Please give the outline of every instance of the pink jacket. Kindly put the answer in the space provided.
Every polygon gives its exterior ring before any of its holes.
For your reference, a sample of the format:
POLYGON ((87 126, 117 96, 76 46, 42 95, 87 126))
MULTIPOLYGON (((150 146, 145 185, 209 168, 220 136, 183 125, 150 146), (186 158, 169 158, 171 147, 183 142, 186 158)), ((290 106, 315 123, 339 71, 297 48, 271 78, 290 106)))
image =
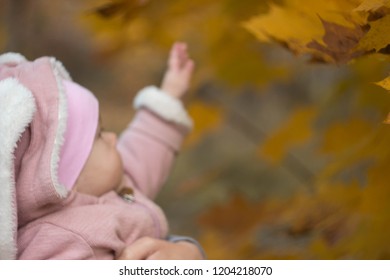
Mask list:
MULTIPOLYGON (((0 238, 0 258, 37 259, 112 259, 118 256, 126 246, 142 236, 164 238, 168 231, 167 221, 163 213, 153 200, 168 176, 174 159, 190 124, 185 112, 177 101, 155 93, 156 88, 149 88, 138 95, 135 106, 139 108, 135 118, 121 136, 118 142, 118 148, 123 160, 125 172, 125 184, 134 190, 135 202, 128 202, 112 191, 100 197, 96 197, 75 192, 66 192, 56 177, 56 164, 59 152, 62 116, 61 105, 61 79, 70 79, 68 74, 58 62, 52 59, 42 58, 32 62, 26 62, 24 58, 12 56, 0 68, 0 130, 6 130, 15 127, 15 131, 10 133, 12 141, 2 146, 1 155, 5 155, 0 161, 0 168, 6 167, 10 169, 12 175, 0 176, 0 200, 4 200, 4 217, 0 216, 0 226, 5 232, 0 238), (35 107, 16 113, 27 116, 22 121, 2 121, 1 102, 8 102, 7 96, 10 86, 12 92, 11 97, 25 90, 34 96, 35 107), (161 110, 161 102, 165 103, 168 110, 161 110), (58 95, 48 94, 53 91, 58 91, 58 95), (9 159, 14 159, 14 164, 9 165, 9 159), (15 83, 10 77, 17 78, 15 83)), ((15 107, 26 105, 26 97, 21 93, 21 103, 15 107)))

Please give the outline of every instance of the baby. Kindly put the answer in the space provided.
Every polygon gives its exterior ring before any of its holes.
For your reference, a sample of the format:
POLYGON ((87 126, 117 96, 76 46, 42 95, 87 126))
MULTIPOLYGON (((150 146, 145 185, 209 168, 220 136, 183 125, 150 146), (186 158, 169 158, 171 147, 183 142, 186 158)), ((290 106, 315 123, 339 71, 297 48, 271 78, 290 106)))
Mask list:
POLYGON ((187 90, 194 66, 193 61, 188 57, 186 44, 176 42, 171 50, 165 75, 160 89, 150 86, 140 91, 133 102, 138 114, 118 139, 115 134, 102 129, 98 101, 91 92, 72 81, 62 64, 52 58, 45 57, 29 62, 20 54, 10 53, 0 56, 0 206, 0 226, 2 233, 0 237, 0 259, 161 259, 202 258, 201 248, 192 238, 178 237, 168 238, 168 226, 163 211, 152 201, 166 180, 184 137, 191 128, 192 122, 180 100, 187 90))

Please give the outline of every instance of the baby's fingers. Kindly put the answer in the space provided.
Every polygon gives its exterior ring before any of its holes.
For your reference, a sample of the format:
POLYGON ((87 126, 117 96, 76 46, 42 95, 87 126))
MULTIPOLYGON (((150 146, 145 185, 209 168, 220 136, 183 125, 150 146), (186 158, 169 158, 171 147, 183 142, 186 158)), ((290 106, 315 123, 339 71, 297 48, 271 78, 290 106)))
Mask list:
POLYGON ((175 43, 172 47, 170 53, 168 61, 168 68, 171 69, 178 69, 180 66, 180 58, 179 60, 180 54, 179 55, 180 49, 180 45, 177 43, 175 43))
POLYGON ((187 47, 186 43, 175 43, 172 47, 170 53, 170 55, 168 61, 168 66, 170 70, 178 70, 184 67, 188 59, 187 47))
POLYGON ((193 72, 195 65, 194 61, 190 59, 188 59, 184 65, 182 69, 184 78, 187 84, 189 81, 193 73, 193 72))

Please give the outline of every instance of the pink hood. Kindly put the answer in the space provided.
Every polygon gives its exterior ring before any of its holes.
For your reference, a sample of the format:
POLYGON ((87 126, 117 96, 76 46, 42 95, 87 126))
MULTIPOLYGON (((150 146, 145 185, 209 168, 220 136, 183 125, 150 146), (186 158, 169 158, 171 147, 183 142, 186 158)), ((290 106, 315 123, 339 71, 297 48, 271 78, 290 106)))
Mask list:
POLYGON ((0 259, 16 259, 16 250, 17 228, 27 223, 61 207, 64 200, 68 195, 68 190, 58 182, 58 167, 59 159, 67 117, 66 99, 63 90, 63 80, 70 80, 69 75, 60 62, 52 58, 44 57, 31 62, 27 61, 24 57, 18 54, 9 53, 0 56, 0 208, 0 259))

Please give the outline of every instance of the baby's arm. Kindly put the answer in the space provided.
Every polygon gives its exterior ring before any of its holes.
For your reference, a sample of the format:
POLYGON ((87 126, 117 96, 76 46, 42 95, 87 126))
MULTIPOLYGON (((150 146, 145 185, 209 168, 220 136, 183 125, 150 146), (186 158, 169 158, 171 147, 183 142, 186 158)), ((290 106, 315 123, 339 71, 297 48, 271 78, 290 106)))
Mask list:
POLYGON ((136 108, 139 109, 133 121, 125 132, 121 136, 118 145, 118 149, 121 153, 124 165, 124 169, 127 176, 131 181, 132 186, 137 188, 150 197, 154 198, 161 186, 165 181, 169 173, 176 154, 179 150, 184 137, 192 126, 192 122, 179 98, 183 96, 189 87, 189 83, 193 70, 193 62, 188 57, 185 44, 180 43, 176 43, 172 48, 168 62, 168 68, 165 74, 161 88, 151 87, 147 87, 140 92, 135 99, 134 103, 136 108))

